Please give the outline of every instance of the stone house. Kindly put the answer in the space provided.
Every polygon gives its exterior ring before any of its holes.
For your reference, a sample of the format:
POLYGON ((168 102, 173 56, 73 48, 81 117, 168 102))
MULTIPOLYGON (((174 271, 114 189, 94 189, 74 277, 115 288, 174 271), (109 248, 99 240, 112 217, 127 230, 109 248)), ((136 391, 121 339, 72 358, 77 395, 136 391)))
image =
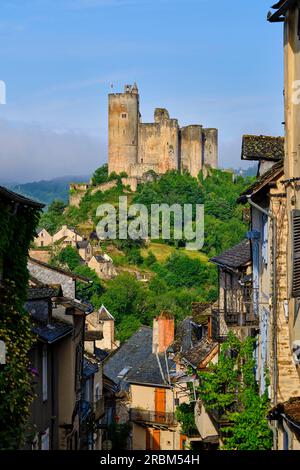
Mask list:
POLYGON ((86 450, 102 450, 102 437, 103 433, 99 424, 105 413, 105 402, 103 390, 103 376, 102 365, 94 358, 85 355, 83 363, 82 384, 82 396, 80 417, 81 423, 81 449, 86 450))
POLYGON ((63 225, 53 236, 53 243, 58 243, 62 246, 64 247, 71 246, 75 248, 77 243, 83 241, 83 237, 74 229, 76 228, 70 228, 66 225, 63 225))
POLYGON ((99 310, 91 313, 87 318, 86 327, 85 348, 89 353, 94 354, 96 348, 110 352, 116 349, 120 346, 120 342, 115 339, 115 319, 106 308, 103 304, 99 310))
POLYGON ((34 434, 31 438, 27 437, 27 448, 47 450, 68 449, 79 449, 83 447, 84 435, 82 428, 81 411, 83 405, 81 399, 84 331, 85 318, 91 309, 76 300, 64 297, 61 285, 49 286, 45 285, 37 279, 31 277, 28 298, 25 307, 30 314, 32 325, 32 330, 37 336, 37 340, 30 353, 31 366, 36 376, 35 390, 37 397, 32 403, 30 421, 35 430, 34 434))
POLYGON ((111 279, 117 275, 117 273, 112 260, 107 254, 102 254, 104 255, 95 255, 89 260, 88 265, 90 268, 94 270, 101 280, 102 279, 107 280, 111 279))
POLYGON ((174 318, 165 311, 153 321, 153 329, 149 327, 142 327, 116 350, 104 360, 104 373, 118 388, 118 397, 124 397, 118 403, 116 412, 119 417, 119 422, 132 422, 132 431, 128 441, 128 448, 134 450, 176 450, 183 449, 187 438, 180 433, 180 425, 176 422, 175 412, 176 404, 174 392, 174 388, 171 383, 171 376, 175 371, 175 362, 167 356, 167 349, 174 340, 174 318))
POLYGON ((87 239, 83 239, 82 241, 77 242, 76 247, 80 256, 85 262, 89 262, 93 256, 93 248, 91 244, 87 239))
POLYGON ((218 302, 212 310, 212 335, 216 340, 221 342, 225 340, 230 329, 241 338, 251 335, 251 330, 259 325, 258 318, 253 309, 253 299, 251 251, 250 241, 246 239, 237 245, 210 259, 211 262, 218 266, 219 276, 219 291, 218 302))
MULTIPOLYGON (((299 163, 299 147, 300 141, 299 118, 300 118, 298 84, 300 68, 299 47, 300 47, 299 22, 300 17, 298 0, 292 0, 288 1, 280 0, 272 7, 273 11, 268 13, 268 20, 272 23, 282 22, 284 29, 284 104, 285 117, 284 121, 285 129, 284 178, 282 182, 286 195, 286 223, 287 227, 286 238, 286 255, 284 261, 286 268, 286 285, 285 308, 286 320, 289 330, 289 350, 300 378, 300 326, 299 303, 300 296, 299 245, 299 233, 300 208, 299 185, 300 174, 299 163)), ((300 439, 299 434, 300 418, 296 417, 299 400, 294 399, 292 406, 286 402, 279 404, 283 411, 280 419, 273 421, 274 425, 278 425, 278 448, 291 449, 299 448, 300 439), (296 422, 296 427, 291 423, 296 422)))
MULTIPOLYGON (((300 383, 296 365, 293 359, 290 343, 288 312, 287 252, 288 228, 287 194, 284 182, 285 178, 283 160, 281 159, 271 166, 269 170, 261 174, 254 184, 241 195, 239 202, 251 204, 251 226, 248 235, 251 242, 252 260, 253 294, 253 309, 259 320, 259 328, 257 338, 256 358, 257 366, 256 374, 261 393, 267 392, 272 405, 276 408, 279 403, 285 402, 300 395, 300 383), (267 389, 266 375, 268 375, 270 384, 267 389)), ((274 436, 274 447, 281 448, 284 434, 276 422, 271 420, 274 436)), ((265 143, 261 141, 261 136, 256 136, 256 145, 259 150, 262 158, 266 149, 265 143)), ((274 155, 279 147, 275 146, 274 155)), ((272 151, 271 145, 267 150, 272 151)), ((250 149, 248 158, 251 159, 250 149)), ((243 143, 245 149, 247 144, 243 143)))
POLYGON ((53 242, 53 238, 45 228, 41 228, 37 230, 37 235, 34 239, 34 244, 39 247, 46 247, 52 244, 53 242))

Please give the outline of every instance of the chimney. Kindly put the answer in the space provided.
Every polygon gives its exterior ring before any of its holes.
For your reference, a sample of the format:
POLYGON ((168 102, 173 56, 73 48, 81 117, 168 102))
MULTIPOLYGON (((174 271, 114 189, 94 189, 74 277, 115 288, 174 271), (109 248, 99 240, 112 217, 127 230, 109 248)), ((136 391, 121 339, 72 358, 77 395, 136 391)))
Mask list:
POLYGON ((155 355, 155 353, 162 353, 166 351, 168 347, 172 344, 174 340, 175 324, 174 318, 172 314, 166 311, 162 311, 159 316, 154 318, 153 323, 153 336, 152 351, 155 355))

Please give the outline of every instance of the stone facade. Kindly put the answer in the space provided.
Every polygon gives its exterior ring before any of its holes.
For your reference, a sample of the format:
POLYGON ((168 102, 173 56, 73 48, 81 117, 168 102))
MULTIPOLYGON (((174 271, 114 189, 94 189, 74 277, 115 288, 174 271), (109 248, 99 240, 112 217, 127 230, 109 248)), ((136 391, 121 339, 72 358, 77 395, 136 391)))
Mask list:
POLYGON ((158 174, 163 174, 169 170, 186 170, 193 176, 197 177, 200 170, 206 165, 216 168, 218 164, 218 129, 205 129, 200 125, 193 125, 180 128, 177 119, 170 118, 168 111, 163 108, 155 108, 154 123, 141 123, 138 88, 134 86, 125 85, 124 93, 109 94, 109 144, 108 155, 109 173, 114 172, 118 174, 126 172, 129 177, 142 177, 146 172, 153 171, 158 174))

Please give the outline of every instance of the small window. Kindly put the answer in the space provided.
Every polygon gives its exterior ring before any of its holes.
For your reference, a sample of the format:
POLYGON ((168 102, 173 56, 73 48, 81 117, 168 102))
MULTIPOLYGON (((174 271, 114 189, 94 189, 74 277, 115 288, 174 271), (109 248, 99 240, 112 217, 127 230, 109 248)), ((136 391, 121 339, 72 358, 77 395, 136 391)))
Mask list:
POLYGON ((48 363, 47 346, 44 346, 43 350, 42 361, 42 391, 43 401, 47 401, 48 397, 48 363))
POLYGON ((127 118, 127 113, 122 113, 121 116, 124 120, 125 119, 127 118))
POLYGON ((44 245, 44 241, 41 241, 41 247, 45 246, 44 245))

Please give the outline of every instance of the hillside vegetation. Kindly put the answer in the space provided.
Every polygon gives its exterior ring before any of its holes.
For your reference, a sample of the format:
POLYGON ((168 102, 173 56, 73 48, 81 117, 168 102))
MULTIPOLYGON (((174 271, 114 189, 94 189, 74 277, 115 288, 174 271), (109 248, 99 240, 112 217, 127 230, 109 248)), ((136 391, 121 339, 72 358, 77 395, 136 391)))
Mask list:
MULTIPOLYGON (((64 223, 75 227, 87 236, 95 229, 98 221, 96 211, 99 204, 108 202, 117 207, 119 196, 126 194, 130 202, 141 203, 149 207, 153 204, 205 204, 205 242, 202 251, 185 251, 185 240, 151 240, 150 242, 142 240, 114 240, 101 242, 101 248, 111 256, 116 266, 120 268, 120 273, 115 279, 105 282, 100 280, 90 291, 85 289, 82 295, 98 309, 103 302, 115 317, 118 337, 122 340, 126 339, 143 324, 150 325, 154 316, 162 310, 169 310, 175 315, 177 322, 190 314, 192 302, 214 302, 217 298, 217 272, 214 266, 208 262, 209 258, 238 243, 245 235, 247 227, 243 220, 243 210, 236 202, 238 195, 252 183, 252 178, 245 178, 219 170, 210 170, 205 179, 201 172, 198 179, 173 171, 158 178, 154 174, 152 181, 139 185, 136 193, 130 192, 129 188, 124 188, 119 178, 118 186, 105 192, 96 192, 93 196, 89 190, 81 201, 80 207, 69 207, 58 201, 53 202, 40 221, 40 226, 47 228, 52 233, 64 223), (140 282, 135 275, 136 271, 147 274, 148 282, 140 282)), ((70 251, 58 260, 73 270, 94 278, 86 266, 80 266, 80 262, 70 251)), ((108 178, 107 167, 103 167, 93 174, 95 183, 104 182, 108 178)))

